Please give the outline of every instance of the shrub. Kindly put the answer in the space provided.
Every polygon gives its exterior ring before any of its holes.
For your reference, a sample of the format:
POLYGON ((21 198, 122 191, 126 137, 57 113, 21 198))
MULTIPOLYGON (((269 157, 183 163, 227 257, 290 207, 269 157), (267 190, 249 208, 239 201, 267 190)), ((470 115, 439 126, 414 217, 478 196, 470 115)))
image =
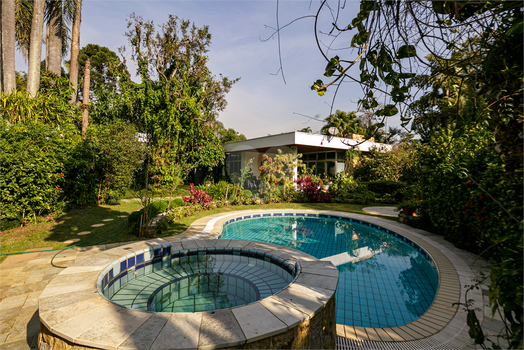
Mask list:
POLYGON ((353 195, 353 202, 359 204, 363 204, 365 205, 374 202, 377 194, 369 190, 367 186, 363 184, 359 184, 361 185, 358 185, 354 194, 353 195))
POLYGON ((253 195, 251 191, 249 190, 243 190, 243 192, 242 192, 245 197, 249 198, 253 197, 253 195))
POLYGON ((348 176, 343 173, 337 173, 329 190, 330 193, 334 201, 339 202, 346 202, 350 198, 351 198, 357 187, 358 183, 354 180, 352 176, 348 176))
POLYGON ((378 197, 382 198, 388 194, 394 197, 403 190, 406 185, 402 182, 390 180, 378 180, 372 181, 366 183, 368 189, 371 191, 376 193, 378 197))
POLYGON ((182 198, 175 198, 171 200, 171 207, 177 207, 184 206, 185 204, 182 198))
POLYGON ((208 195, 207 196, 207 191, 194 189, 196 188, 194 186, 191 182, 189 190, 190 192, 190 196, 186 196, 182 197, 183 200, 186 205, 189 204, 195 205, 197 204, 202 205, 206 205, 212 201, 212 197, 208 195))
POLYGON ((16 219, 20 221, 26 221, 46 213, 56 213, 64 210, 68 202, 67 193, 71 184, 69 180, 69 170, 66 165, 73 162, 72 151, 82 141, 75 125, 52 126, 38 122, 34 123, 22 123, 15 125, 9 125, 3 122, 0 130, 1 158, 0 170, 1 208, 2 218, 16 219))
POLYGON ((297 185, 300 191, 304 194, 308 201, 316 203, 326 202, 329 203, 331 202, 331 195, 328 193, 322 193, 323 182, 315 176, 311 176, 306 173, 303 176, 296 180, 297 185))
MULTIPOLYGON (((148 217, 149 222, 158 215, 167 211, 168 205, 168 201, 163 200, 159 201, 154 201, 149 204, 148 217)), ((128 218, 128 222, 131 232, 137 233, 140 228, 140 219, 144 213, 144 207, 141 210, 131 213, 128 218)))

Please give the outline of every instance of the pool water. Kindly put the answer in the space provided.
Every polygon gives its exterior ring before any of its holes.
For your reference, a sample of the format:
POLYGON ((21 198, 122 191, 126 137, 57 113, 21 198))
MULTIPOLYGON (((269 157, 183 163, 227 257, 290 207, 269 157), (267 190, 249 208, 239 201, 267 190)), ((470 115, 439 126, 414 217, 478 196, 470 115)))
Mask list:
POLYGON ((286 287, 293 281, 297 274, 298 268, 271 254, 238 248, 203 248, 172 252, 169 245, 167 252, 166 247, 153 249, 153 254, 149 253, 149 260, 144 258, 145 252, 138 252, 132 257, 127 257, 127 263, 118 261, 113 268, 102 274, 111 276, 112 280, 101 284, 102 295, 120 305, 137 310, 157 312, 201 312, 234 307, 254 302, 274 294, 286 287), (135 256, 141 258, 142 264, 136 264, 135 256), (131 258, 132 266, 128 265, 131 258), (122 263, 127 265, 120 268, 122 263), (119 271, 114 272, 117 266, 119 271))
POLYGON ((411 322, 420 317, 427 310, 434 300, 438 286, 438 273, 432 258, 421 248, 408 239, 393 232, 363 221, 325 215, 291 213, 247 216, 225 222, 220 239, 238 239, 273 243, 294 248, 312 255, 318 259, 331 261, 339 269, 339 281, 336 293, 336 320, 338 324, 355 326, 380 328, 400 326, 411 322))

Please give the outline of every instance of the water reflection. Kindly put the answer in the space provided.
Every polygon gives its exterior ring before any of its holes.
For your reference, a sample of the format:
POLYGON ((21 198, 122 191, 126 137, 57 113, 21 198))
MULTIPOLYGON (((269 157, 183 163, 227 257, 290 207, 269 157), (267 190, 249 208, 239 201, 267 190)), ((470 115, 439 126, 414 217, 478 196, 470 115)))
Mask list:
POLYGON ((224 228, 222 239, 240 239, 269 242, 297 249, 312 255, 319 259, 331 261, 339 270, 339 282, 336 296, 337 300, 337 323, 365 327, 390 327, 402 325, 411 322, 424 313, 431 304, 435 296, 438 283, 436 273, 426 258, 417 250, 402 240, 379 229, 353 221, 322 218, 287 217, 284 216, 242 220, 228 225, 224 228))

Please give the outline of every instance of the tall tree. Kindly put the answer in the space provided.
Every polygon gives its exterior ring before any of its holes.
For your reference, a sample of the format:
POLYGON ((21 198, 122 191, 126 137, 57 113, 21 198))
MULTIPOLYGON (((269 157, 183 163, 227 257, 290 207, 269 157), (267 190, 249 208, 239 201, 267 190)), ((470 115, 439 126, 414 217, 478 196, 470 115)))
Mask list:
POLYGON ((46 70, 47 70, 57 75, 61 74, 62 39, 62 0, 49 0, 47 9, 48 15, 46 26, 47 35, 46 46, 46 70))
POLYGON ((216 79, 207 67, 208 58, 207 54, 211 36, 208 27, 199 28, 189 22, 170 15, 168 21, 161 26, 161 31, 156 32, 152 21, 144 21, 140 16, 130 15, 127 36, 131 45, 131 57, 136 61, 141 79, 140 85, 124 79, 120 84, 121 94, 125 98, 121 113, 137 125, 138 129, 146 133, 150 142, 149 159, 152 171, 156 181, 165 181, 177 174, 188 174, 190 170, 200 167, 214 167, 224 160, 224 152, 211 126, 218 112, 226 107, 225 95, 235 82, 226 78, 216 79))
POLYGON ((456 113, 457 132, 467 132, 470 126, 485 123, 496 136, 496 141, 491 146, 503 155, 508 176, 522 178, 523 158, 522 128, 523 114, 523 17, 524 7, 521 1, 396 1, 384 0, 364 1, 360 5, 360 10, 351 22, 341 13, 348 10, 343 8, 334 9, 328 1, 321 1, 315 12, 315 30, 318 46, 327 63, 324 74, 331 82, 325 83, 320 79, 314 82, 312 89, 323 95, 329 87, 339 88, 343 82, 349 80, 359 82, 363 89, 363 96, 358 103, 365 108, 376 108, 379 103, 378 98, 383 99, 384 106, 375 113, 386 117, 400 114, 404 126, 414 119, 405 113, 410 102, 418 99, 420 86, 411 85, 411 80, 421 74, 441 74, 448 78, 458 78, 457 101, 469 84, 463 84, 464 72, 475 82, 474 86, 482 100, 474 113, 462 114, 456 113), (445 70, 430 72, 434 66, 428 61, 428 57, 447 62, 445 70), (472 54, 465 57, 453 54, 458 51, 469 50, 467 46, 476 41, 472 54), (475 75, 470 73, 473 66, 479 67, 475 75), (322 42, 324 38, 331 44, 326 45, 322 42), (338 55, 333 57, 332 51, 337 51, 338 55), (348 48, 348 38, 352 44, 348 48), (360 72, 351 71, 352 67, 360 72))
POLYGON ((33 15, 31 29, 29 53, 29 58, 27 80, 27 96, 35 97, 37 93, 40 80, 40 67, 42 43, 43 32, 45 0, 33 0, 33 15))
POLYGON ((33 12, 33 6, 32 1, 28 0, 16 0, 15 25, 15 37, 17 48, 21 53, 27 63, 28 58, 30 38, 31 32, 31 27, 33 12))
POLYGON ((72 92, 70 103, 75 103, 77 98, 78 84, 79 62, 80 29, 81 19, 81 14, 82 0, 74 0, 74 11, 72 32, 71 49, 70 70, 69 68, 70 74, 69 78, 73 86, 73 94, 72 92))
POLYGON ((344 137, 348 137, 352 134, 357 134, 364 135, 367 130, 363 127, 359 118, 355 112, 346 112, 338 110, 325 119, 326 124, 321 128, 321 133, 326 135, 330 134, 329 129, 332 128, 336 128, 338 131, 330 136, 344 137))
POLYGON ((6 94, 10 94, 16 87, 15 65, 15 0, 2 0, 0 4, 1 14, 1 85, 0 83, 1 88, 6 94))

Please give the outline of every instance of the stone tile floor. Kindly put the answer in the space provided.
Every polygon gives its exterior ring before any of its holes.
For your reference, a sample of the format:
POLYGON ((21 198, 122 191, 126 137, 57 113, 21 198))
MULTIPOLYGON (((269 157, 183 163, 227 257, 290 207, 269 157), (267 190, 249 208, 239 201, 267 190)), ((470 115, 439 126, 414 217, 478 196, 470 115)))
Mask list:
MULTIPOLYGON (((126 243, 87 247, 83 248, 71 249, 59 252, 53 261, 54 266, 50 263, 58 251, 51 251, 51 247, 29 250, 34 252, 18 255, 9 256, 0 265, 0 349, 11 350, 37 349, 37 341, 39 329, 38 298, 50 279, 78 260, 88 257, 104 250, 113 248, 126 243)), ((488 275, 489 267, 483 259, 454 247, 440 236, 421 231, 418 232, 444 245, 460 256, 478 276, 480 271, 488 275)), ((486 335, 494 339, 503 327, 503 323, 498 315, 492 316, 488 301, 487 286, 482 286, 483 293, 483 305, 475 305, 484 310, 484 317, 482 325, 486 335)), ((468 345, 467 349, 474 349, 468 345)))

